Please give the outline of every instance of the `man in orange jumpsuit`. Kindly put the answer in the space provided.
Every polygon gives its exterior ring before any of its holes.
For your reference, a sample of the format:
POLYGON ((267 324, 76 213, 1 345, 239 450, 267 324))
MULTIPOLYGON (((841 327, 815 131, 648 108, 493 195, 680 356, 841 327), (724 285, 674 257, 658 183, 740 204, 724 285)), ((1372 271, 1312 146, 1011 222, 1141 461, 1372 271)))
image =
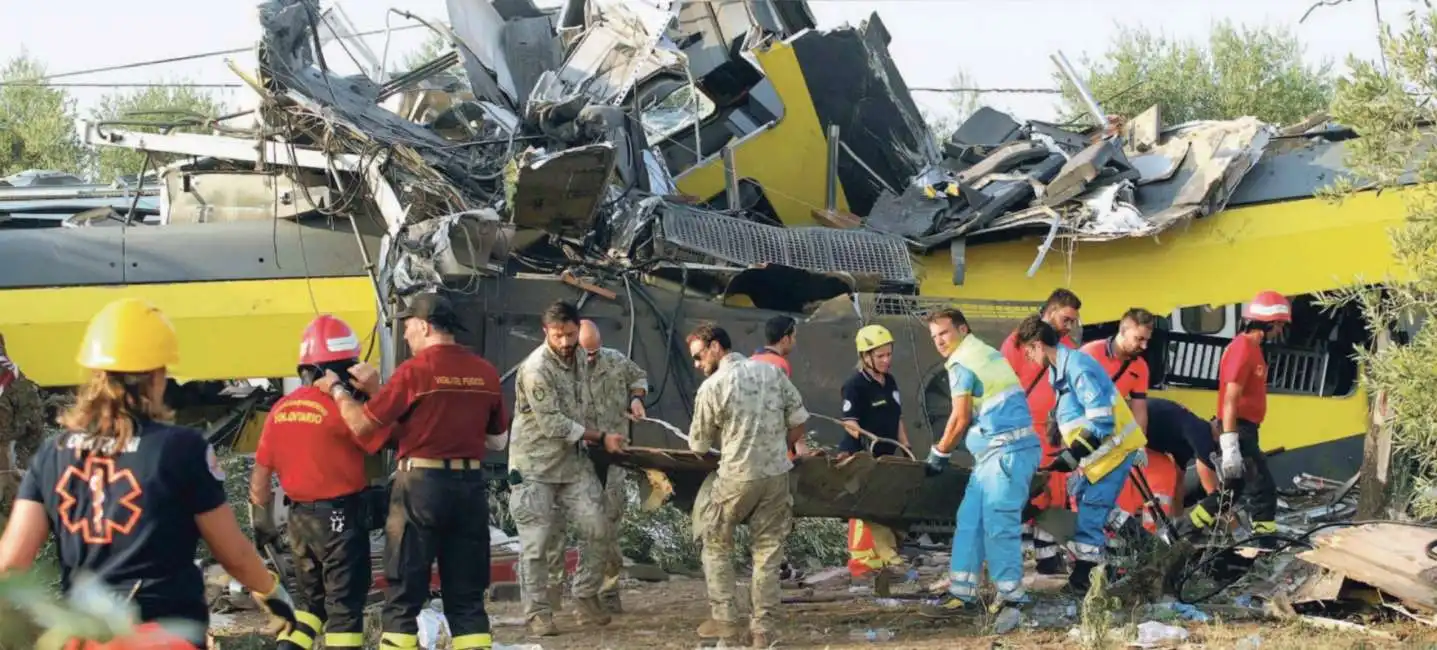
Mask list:
MULTIPOLYGON (((1063 450, 1055 432, 1048 432, 1049 416, 1056 404, 1055 395, 1043 367, 1028 360, 1016 342, 1016 330, 1004 340, 1001 349, 1002 354, 1019 378, 1019 382, 1026 392, 1034 427, 1042 443, 1043 455, 1041 466, 1047 466, 1063 450)), ((1061 337, 1061 344, 1071 349, 1078 348, 1071 337, 1073 331, 1079 327, 1081 301, 1071 290, 1060 288, 1050 294, 1041 311, 1042 319, 1055 329, 1061 337)), ((1024 524, 1023 533, 1024 547, 1033 549, 1037 560, 1037 572, 1047 575, 1057 575, 1065 573, 1058 545, 1051 535, 1035 526, 1030 520, 1024 524)), ((1067 501, 1067 473, 1051 472, 1046 490, 1031 501, 1032 505, 1040 509, 1063 508, 1067 501)))

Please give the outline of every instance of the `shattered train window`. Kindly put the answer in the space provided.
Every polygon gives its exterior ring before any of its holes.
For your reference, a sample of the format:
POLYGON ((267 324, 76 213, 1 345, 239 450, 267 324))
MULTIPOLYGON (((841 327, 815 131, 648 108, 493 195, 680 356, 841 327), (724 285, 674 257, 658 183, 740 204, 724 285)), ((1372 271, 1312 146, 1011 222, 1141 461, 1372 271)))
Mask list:
POLYGON ((1181 325, 1184 331, 1191 334, 1212 335, 1221 332, 1226 325, 1226 306, 1214 308, 1210 306, 1204 305, 1183 308, 1178 312, 1181 325))
POLYGON ((666 79, 641 91, 641 120, 651 144, 666 139, 682 129, 692 127, 695 122, 701 122, 711 116, 715 110, 713 102, 686 81, 666 79))

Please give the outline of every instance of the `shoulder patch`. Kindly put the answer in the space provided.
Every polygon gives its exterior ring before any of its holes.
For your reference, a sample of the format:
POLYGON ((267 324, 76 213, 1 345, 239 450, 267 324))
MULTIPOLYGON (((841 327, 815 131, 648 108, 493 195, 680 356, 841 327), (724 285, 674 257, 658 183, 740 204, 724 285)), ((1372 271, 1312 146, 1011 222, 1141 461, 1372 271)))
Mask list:
POLYGON ((892 396, 895 403, 901 405, 900 393, 897 389, 892 392, 892 396))
POLYGON ((217 455, 212 445, 206 444, 206 461, 210 474, 218 481, 223 482, 226 478, 226 473, 220 465, 217 455))

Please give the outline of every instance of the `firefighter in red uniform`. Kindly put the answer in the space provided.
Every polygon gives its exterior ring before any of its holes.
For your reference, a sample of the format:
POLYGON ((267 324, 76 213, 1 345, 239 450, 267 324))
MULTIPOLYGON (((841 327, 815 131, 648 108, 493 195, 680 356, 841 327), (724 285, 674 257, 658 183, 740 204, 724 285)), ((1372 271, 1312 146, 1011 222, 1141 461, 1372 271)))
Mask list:
POLYGON ((365 455, 377 451, 386 440, 382 433, 367 438, 363 447, 349 432, 332 398, 312 384, 329 371, 348 378, 350 368, 359 362, 360 341, 348 325, 334 316, 320 315, 306 328, 300 346, 298 373, 304 385, 274 404, 260 436, 250 487, 251 515, 257 542, 262 548, 278 536, 270 505, 272 501, 271 474, 275 474, 291 503, 288 528, 298 587, 295 630, 280 638, 280 650, 310 650, 322 633, 325 648, 360 648, 363 644, 364 609, 371 582, 369 528, 361 494, 367 486, 364 463, 365 455))
POLYGON ((381 648, 417 648, 417 617, 430 594, 431 567, 437 558, 444 612, 453 635, 450 648, 461 650, 493 647, 484 600, 489 580, 490 552, 487 482, 481 463, 487 448, 508 435, 509 412, 504 404, 499 374, 492 364, 455 341, 454 334, 466 331, 448 299, 435 292, 415 295, 396 317, 402 321, 404 338, 413 356, 399 365, 381 389, 377 370, 362 362, 349 370, 363 391, 373 396, 366 404, 355 399, 337 373, 329 372, 314 385, 334 398, 345 422, 361 442, 398 421, 398 469, 391 493, 384 560, 386 587, 381 648))
MULTIPOLYGON (((1206 529, 1216 523, 1224 497, 1240 491, 1245 496, 1253 534, 1258 535, 1274 533, 1277 502, 1276 485, 1260 445, 1259 429, 1265 417, 1268 367, 1261 347, 1263 342, 1277 339, 1292 321, 1291 303, 1276 291, 1262 291, 1244 307, 1240 333, 1227 346, 1220 361, 1217 418, 1220 451, 1219 472, 1222 488, 1218 493, 1208 495, 1188 513, 1188 517, 1180 522, 1181 532, 1191 534, 1206 529)), ((1270 545, 1271 539, 1263 538, 1262 545, 1270 545)))
MULTIPOLYGON (((1001 352, 1018 377, 1020 384, 1026 392, 1034 428, 1039 434, 1045 459, 1041 466, 1048 466, 1064 448, 1054 433, 1048 431, 1050 414, 1057 402, 1045 369, 1041 365, 1029 361, 1016 342, 1016 330, 1002 343, 1001 352)), ((1070 290, 1059 288, 1050 294, 1041 312, 1042 319, 1054 328, 1061 337, 1061 343, 1072 349, 1078 348, 1071 338, 1072 331, 1079 326, 1080 299, 1070 290)), ((1048 575, 1062 574, 1064 569, 1058 546, 1053 537, 1029 521, 1024 524, 1023 534, 1024 546, 1032 545, 1037 561, 1037 572, 1048 575)), ((1050 472, 1047 489, 1031 501, 1032 506, 1040 509, 1063 508, 1067 501, 1067 473, 1050 472)))

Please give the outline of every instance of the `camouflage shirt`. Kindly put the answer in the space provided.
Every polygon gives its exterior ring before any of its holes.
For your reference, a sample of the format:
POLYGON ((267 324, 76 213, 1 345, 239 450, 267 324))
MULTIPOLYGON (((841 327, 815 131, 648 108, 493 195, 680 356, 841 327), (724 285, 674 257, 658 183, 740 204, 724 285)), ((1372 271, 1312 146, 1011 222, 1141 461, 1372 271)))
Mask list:
POLYGON ((519 472, 523 480, 547 483, 567 483, 576 481, 589 463, 578 445, 585 431, 580 385, 579 366, 572 361, 566 362, 545 343, 532 352, 520 365, 515 379, 515 413, 511 430, 509 465, 519 472))
POLYGON ((583 396, 584 400, 584 425, 601 432, 627 434, 629 421, 625 416, 629 411, 632 396, 636 391, 647 391, 646 372, 622 353, 612 348, 603 347, 599 349, 593 360, 584 364, 583 396))
POLYGON ((690 432, 690 448, 701 453, 717 446, 721 455, 718 476, 738 480, 755 480, 780 475, 793 468, 787 454, 788 428, 806 423, 809 417, 798 391, 781 369, 771 364, 747 359, 739 353, 729 353, 720 363, 719 369, 702 384, 697 392, 690 432))

